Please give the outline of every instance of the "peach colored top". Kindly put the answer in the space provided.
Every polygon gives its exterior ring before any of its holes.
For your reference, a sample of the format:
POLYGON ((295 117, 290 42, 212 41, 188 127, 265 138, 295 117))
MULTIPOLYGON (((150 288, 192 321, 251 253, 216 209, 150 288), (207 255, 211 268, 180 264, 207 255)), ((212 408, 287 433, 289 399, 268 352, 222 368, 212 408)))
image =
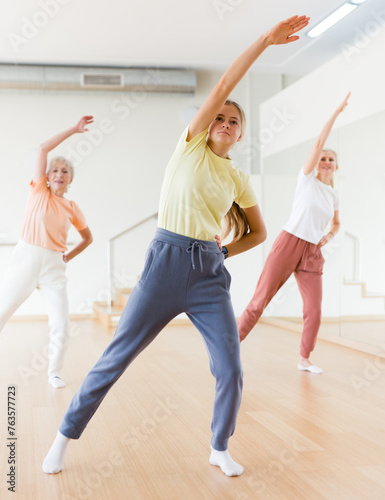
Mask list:
POLYGON ((22 232, 21 239, 27 243, 52 250, 62 252, 67 251, 66 242, 68 233, 71 223, 79 232, 87 227, 86 219, 80 209, 75 202, 66 199, 53 194, 46 184, 46 177, 45 175, 36 182, 31 181, 31 189, 23 219, 22 232))

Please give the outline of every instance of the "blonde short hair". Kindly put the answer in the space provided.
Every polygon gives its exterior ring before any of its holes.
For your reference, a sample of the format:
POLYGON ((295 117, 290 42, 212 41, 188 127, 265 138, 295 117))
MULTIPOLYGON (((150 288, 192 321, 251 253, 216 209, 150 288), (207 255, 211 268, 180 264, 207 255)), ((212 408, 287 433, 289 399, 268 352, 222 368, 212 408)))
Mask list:
POLYGON ((66 165, 69 170, 71 174, 71 177, 73 180, 74 176, 74 167, 71 161, 70 161, 64 157, 58 156, 53 158, 52 158, 49 164, 48 172, 56 165, 58 164, 62 164, 66 165))
MULTIPOLYGON (((336 163, 337 169, 338 167, 338 159, 337 154, 334 150, 326 148, 324 148, 321 153, 328 152, 332 153, 335 157, 336 163)), ((331 187, 334 188, 334 173, 331 177, 330 182, 331 187)))

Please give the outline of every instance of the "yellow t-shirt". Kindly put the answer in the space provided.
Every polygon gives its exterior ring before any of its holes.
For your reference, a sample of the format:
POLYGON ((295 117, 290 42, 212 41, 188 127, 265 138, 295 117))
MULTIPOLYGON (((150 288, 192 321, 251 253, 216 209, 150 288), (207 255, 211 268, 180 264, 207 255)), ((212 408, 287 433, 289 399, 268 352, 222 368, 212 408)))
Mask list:
POLYGON ((161 228, 196 239, 212 241, 215 235, 221 233, 221 221, 230 208, 234 200, 242 208, 248 208, 257 204, 257 200, 250 183, 249 176, 241 170, 235 167, 231 159, 225 159, 218 156, 210 149, 206 142, 207 130, 203 131, 187 143, 188 128, 185 129, 177 145, 176 149, 167 166, 161 191, 158 224, 161 228))
POLYGON ((80 209, 75 202, 66 199, 53 194, 46 184, 46 177, 45 175, 35 183, 31 182, 31 189, 23 219, 22 232, 22 240, 30 244, 56 251, 63 252, 67 250, 66 243, 69 227, 73 224, 76 229, 80 231, 86 228, 87 224, 84 216, 80 209))

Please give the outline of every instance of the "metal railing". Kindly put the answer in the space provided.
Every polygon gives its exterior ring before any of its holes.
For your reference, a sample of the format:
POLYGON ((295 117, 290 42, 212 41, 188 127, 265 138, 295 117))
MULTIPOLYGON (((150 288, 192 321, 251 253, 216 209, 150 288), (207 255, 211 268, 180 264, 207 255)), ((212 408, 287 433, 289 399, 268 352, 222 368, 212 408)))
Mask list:
POLYGON ((346 235, 353 240, 354 244, 353 263, 353 277, 352 281, 357 282, 362 282, 362 240, 356 236, 349 232, 345 231, 346 235))
POLYGON ((107 241, 107 279, 108 301, 108 307, 111 311, 112 299, 112 275, 113 247, 113 243, 120 238, 125 235, 129 232, 135 229, 153 219, 157 219, 159 213, 154 213, 154 214, 140 221, 114 236, 107 241))

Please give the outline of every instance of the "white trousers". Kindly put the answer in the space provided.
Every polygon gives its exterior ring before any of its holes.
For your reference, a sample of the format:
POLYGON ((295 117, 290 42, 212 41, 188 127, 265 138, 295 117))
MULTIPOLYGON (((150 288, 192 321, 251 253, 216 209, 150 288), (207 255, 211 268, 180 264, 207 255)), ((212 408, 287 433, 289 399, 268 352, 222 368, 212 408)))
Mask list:
POLYGON ((68 343, 69 333, 69 314, 67 290, 66 264, 63 260, 63 253, 29 244, 20 240, 15 249, 0 286, 0 332, 8 320, 17 309, 31 294, 35 288, 41 293, 47 308, 50 331, 48 375, 49 379, 60 375, 60 371, 63 365, 65 351, 68 343))

